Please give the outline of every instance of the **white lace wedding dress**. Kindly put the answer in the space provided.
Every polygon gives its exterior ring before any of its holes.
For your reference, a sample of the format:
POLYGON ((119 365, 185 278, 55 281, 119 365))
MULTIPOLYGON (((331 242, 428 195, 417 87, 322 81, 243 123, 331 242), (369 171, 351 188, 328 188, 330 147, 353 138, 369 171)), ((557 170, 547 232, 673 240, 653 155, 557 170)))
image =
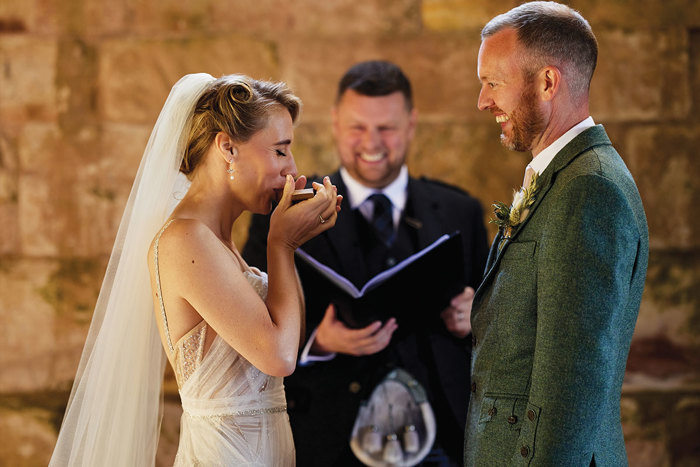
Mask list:
MULTIPOLYGON (((203 353, 207 332, 212 332, 203 320, 174 344, 170 358, 173 364, 183 408, 178 451, 174 466, 295 466, 295 451, 286 406, 283 378, 266 375, 257 369, 217 335, 207 352, 203 353)), ((267 294, 267 276, 245 272, 246 278, 264 300, 267 294)), ((154 245, 157 278, 157 261, 158 237, 154 245)), ((164 329, 170 343, 169 332, 165 318, 164 329)), ((161 313, 165 313, 161 297, 161 313)))

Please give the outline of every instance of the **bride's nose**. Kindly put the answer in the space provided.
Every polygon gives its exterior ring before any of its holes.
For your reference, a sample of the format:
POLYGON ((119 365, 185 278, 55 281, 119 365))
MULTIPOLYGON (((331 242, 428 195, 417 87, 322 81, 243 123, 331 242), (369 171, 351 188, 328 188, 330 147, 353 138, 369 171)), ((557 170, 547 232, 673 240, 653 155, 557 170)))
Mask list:
POLYGON ((291 150, 289 153, 288 162, 283 169, 282 174, 284 176, 291 174, 296 180, 298 174, 297 169, 294 158, 291 152, 291 150))

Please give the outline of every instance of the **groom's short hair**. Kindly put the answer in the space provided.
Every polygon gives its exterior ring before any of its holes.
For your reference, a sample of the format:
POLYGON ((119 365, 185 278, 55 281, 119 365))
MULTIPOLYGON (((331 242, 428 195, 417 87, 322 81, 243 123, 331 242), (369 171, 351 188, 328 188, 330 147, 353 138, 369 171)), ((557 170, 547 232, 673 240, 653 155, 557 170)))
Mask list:
POLYGON ((565 5, 550 1, 534 1, 523 4, 495 17, 484 26, 481 33, 482 40, 508 28, 515 30, 519 42, 527 52, 521 59, 521 66, 526 78, 533 76, 541 68, 550 65, 558 66, 566 77, 573 96, 578 97, 587 96, 592 76, 596 66, 598 51, 597 41, 588 22, 579 12, 565 5))
POLYGON ((405 96, 406 105, 409 110, 413 108, 412 88, 409 80, 400 67, 393 63, 383 60, 372 60, 358 63, 349 68, 339 82, 336 99, 336 104, 339 102, 345 92, 350 89, 362 95, 373 97, 384 96, 397 92, 401 92, 405 96))

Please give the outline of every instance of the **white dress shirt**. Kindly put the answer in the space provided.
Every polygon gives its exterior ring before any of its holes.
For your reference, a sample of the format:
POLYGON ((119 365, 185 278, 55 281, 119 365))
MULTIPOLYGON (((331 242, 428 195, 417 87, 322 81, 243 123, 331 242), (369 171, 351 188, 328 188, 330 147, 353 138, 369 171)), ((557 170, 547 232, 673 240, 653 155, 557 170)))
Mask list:
POLYGON ((591 127, 595 126, 594 120, 590 116, 585 119, 574 126, 566 132, 531 160, 526 169, 531 167, 538 175, 542 174, 547 167, 559 151, 565 147, 568 143, 585 130, 591 127))
POLYGON ((392 215, 394 223, 394 228, 396 229, 402 213, 405 207, 407 197, 408 173, 407 167, 403 165, 396 179, 382 189, 371 188, 364 185, 352 177, 348 171, 343 167, 340 168, 339 172, 347 190, 346 195, 352 210, 358 209, 368 222, 371 222, 374 210, 374 202, 367 200, 371 195, 379 193, 384 194, 392 202, 392 215))

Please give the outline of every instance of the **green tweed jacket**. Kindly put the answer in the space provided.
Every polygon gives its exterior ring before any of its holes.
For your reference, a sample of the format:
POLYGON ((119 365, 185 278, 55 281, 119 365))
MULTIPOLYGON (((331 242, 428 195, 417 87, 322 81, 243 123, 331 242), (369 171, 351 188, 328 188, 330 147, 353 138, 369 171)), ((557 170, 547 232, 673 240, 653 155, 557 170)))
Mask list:
POLYGON ((648 262, 648 229, 641 199, 630 172, 610 142, 602 125, 585 130, 560 151, 538 179, 536 197, 529 214, 504 242, 499 232, 491 248, 484 279, 476 293, 472 313, 473 337, 472 384, 465 439, 465 466, 531 465, 536 466, 627 466, 627 460, 620 418, 620 394, 629 348, 639 309, 648 262))

